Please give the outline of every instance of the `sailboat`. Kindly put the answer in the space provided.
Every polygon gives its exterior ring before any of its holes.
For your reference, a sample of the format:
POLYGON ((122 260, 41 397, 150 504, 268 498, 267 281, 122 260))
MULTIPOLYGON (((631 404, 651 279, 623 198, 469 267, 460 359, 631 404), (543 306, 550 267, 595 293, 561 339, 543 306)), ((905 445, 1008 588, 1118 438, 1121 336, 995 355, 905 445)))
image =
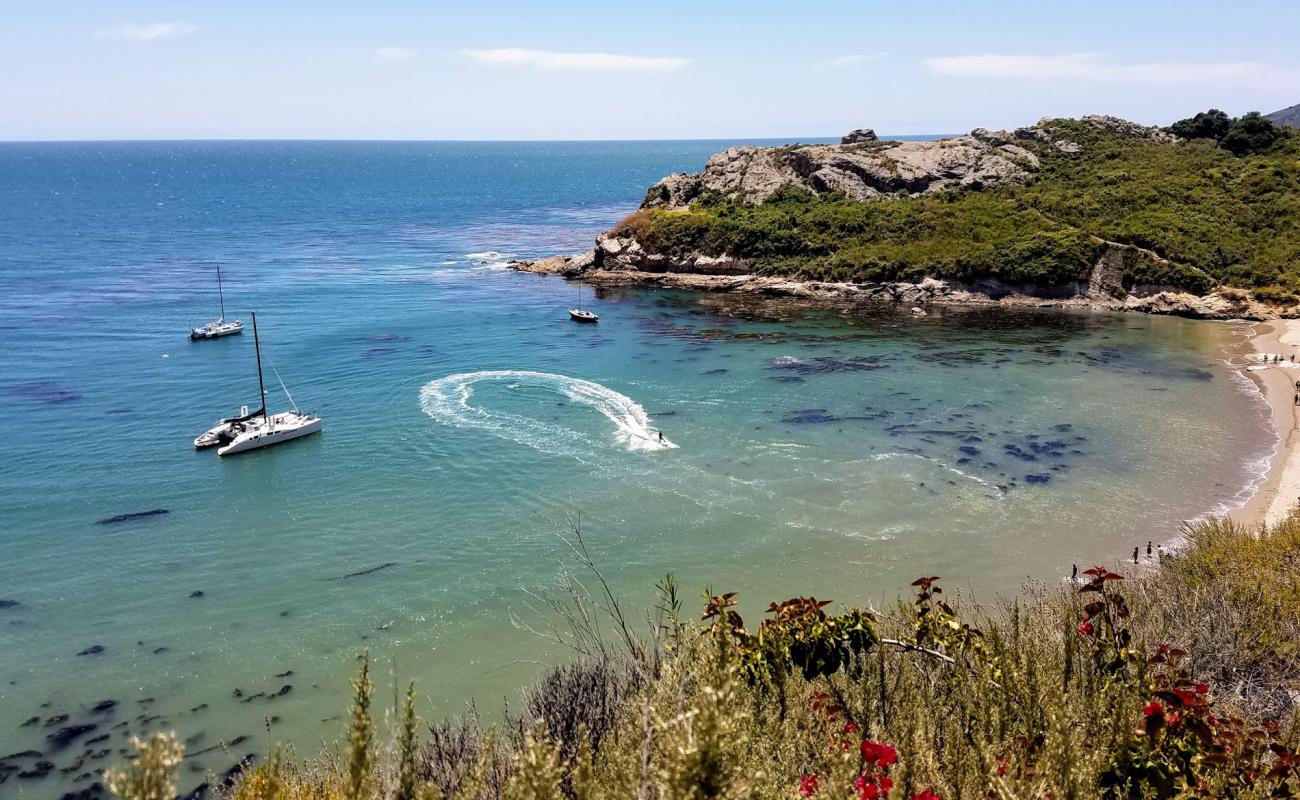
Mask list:
POLYGON ((255 312, 252 316, 259 381, 259 393, 261 404, 257 410, 250 413, 246 406, 242 408, 240 415, 219 421, 216 426, 197 437, 194 442, 196 448, 218 446, 218 455, 223 456, 277 444, 318 432, 322 429, 322 420, 316 416, 301 413, 281 380, 281 385, 293 406, 293 410, 272 414, 267 413, 261 354, 255 312))
POLYGON ((221 278, 221 272, 219 264, 217 270, 217 276, 220 310, 220 315, 218 319, 196 328, 192 328, 190 332, 190 340, 208 339, 241 333, 243 329, 242 321, 238 320, 227 321, 224 316, 224 297, 221 278))
POLYGON ((582 281, 580 277, 578 284, 578 303, 576 308, 570 308, 568 311, 571 319, 577 322, 588 323, 597 323, 599 318, 597 314, 588 310, 583 310, 581 306, 582 292, 582 281))

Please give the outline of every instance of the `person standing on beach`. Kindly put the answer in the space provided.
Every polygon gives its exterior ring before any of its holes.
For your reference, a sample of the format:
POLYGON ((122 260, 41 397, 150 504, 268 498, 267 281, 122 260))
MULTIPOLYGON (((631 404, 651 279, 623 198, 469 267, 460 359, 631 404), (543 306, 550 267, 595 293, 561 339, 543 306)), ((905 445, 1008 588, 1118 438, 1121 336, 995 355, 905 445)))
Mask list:
POLYGON ((1139 547, 1135 547, 1133 553, 1133 563, 1138 565, 1139 561, 1139 547))
POLYGON ((1152 554, 1152 542, 1149 540, 1146 549, 1146 555, 1149 559, 1152 554))

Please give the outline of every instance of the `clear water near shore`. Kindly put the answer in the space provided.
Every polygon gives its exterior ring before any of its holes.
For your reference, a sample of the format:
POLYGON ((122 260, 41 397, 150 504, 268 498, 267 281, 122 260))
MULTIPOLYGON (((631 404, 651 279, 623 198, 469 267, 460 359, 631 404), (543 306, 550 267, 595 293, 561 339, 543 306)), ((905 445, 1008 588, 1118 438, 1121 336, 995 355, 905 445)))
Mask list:
MULTIPOLYGON (((429 714, 455 710, 473 695, 489 715, 559 653, 523 628, 543 620, 532 598, 574 567, 556 533, 579 511, 589 546, 621 594, 644 605, 657 578, 671 569, 687 591, 738 589, 750 614, 769 600, 801 592, 859 603, 886 602, 918 574, 937 574, 983 598, 1096 561, 1114 562, 1213 507, 1238 503, 1274 443, 1262 402, 1224 363, 1243 328, 1152 317, 1051 312, 940 311, 921 320, 877 311, 858 315, 725 297, 603 289, 588 297, 600 325, 570 324, 573 284, 500 270, 502 258, 576 251, 637 203, 646 184, 673 170, 696 169, 725 142, 583 144, 266 143, 0 145, 0 546, 5 554, 0 596, 19 605, 0 609, 0 752, 52 749, 45 727, 21 723, 62 713, 99 726, 113 752, 82 769, 115 760, 129 733, 171 726, 197 751, 245 735, 229 756, 219 748, 192 759, 185 787, 278 739, 309 752, 338 734, 357 652, 369 648, 386 677, 415 678, 429 714), (222 459, 189 446, 194 435, 256 397, 251 335, 191 344, 185 329, 214 315, 213 266, 224 267, 231 316, 256 308, 270 358, 303 407, 324 415, 323 435, 251 455, 222 459), (106 526, 97 519, 163 507, 170 513, 106 526), (110 713, 90 711, 99 700, 119 701, 110 713)), ((85 749, 83 740, 50 756, 59 768, 71 766, 85 749)), ((42 795, 77 776, 57 774, 23 788, 42 795)))

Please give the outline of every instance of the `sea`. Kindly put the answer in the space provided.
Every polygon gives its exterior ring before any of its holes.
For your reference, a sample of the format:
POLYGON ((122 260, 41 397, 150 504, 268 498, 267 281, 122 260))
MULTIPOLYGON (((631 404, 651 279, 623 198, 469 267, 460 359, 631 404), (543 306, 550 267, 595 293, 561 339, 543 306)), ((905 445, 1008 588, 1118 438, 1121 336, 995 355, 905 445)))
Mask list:
POLYGON ((650 183, 669 172, 699 170, 710 154, 740 142, 211 142, 0 143, 0 757, 0 798, 54 796, 95 785, 100 770, 124 760, 132 736, 173 729, 188 748, 179 786, 185 792, 280 742, 309 757, 341 739, 353 676, 367 653, 383 704, 413 680, 422 718, 471 713, 497 721, 547 666, 573 657, 556 606, 585 593, 603 607, 602 579, 638 631, 658 601, 655 586, 671 572, 693 620, 707 592, 737 591, 746 620, 756 624, 769 601, 805 594, 863 608, 891 605, 918 575, 936 575, 967 606, 994 604, 1031 584, 1057 586, 1076 566, 1150 564, 1146 545, 1175 539, 1184 523, 1243 504, 1276 444, 1261 397, 1228 363, 1249 330, 1242 324, 1051 310, 842 309, 724 295, 589 286, 506 269, 508 259, 577 252, 636 206, 650 183), (296 407, 323 417, 323 433, 276 447, 224 458, 191 442, 218 419, 259 404, 252 313, 256 312, 270 410, 296 407), (187 331, 218 316, 217 269, 222 270, 225 316, 245 321, 243 335, 192 343, 187 331), (566 310, 579 302, 600 315, 596 325, 572 324, 566 310))

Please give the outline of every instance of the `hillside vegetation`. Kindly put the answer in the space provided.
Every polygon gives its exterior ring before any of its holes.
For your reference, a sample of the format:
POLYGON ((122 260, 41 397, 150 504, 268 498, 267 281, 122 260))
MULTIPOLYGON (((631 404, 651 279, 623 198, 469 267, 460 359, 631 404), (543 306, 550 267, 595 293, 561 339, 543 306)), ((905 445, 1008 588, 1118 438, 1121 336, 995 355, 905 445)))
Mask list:
MULTIPOLYGON (((338 750, 306 763, 279 751, 228 782, 220 792, 238 800, 330 798, 424 800, 676 800, 718 798, 967 800, 977 798, 1282 798, 1300 794, 1297 720, 1291 695, 1300 685, 1300 518, 1263 533, 1216 521, 1191 530, 1188 550, 1145 578, 1124 577, 1103 567, 1086 570, 1077 586, 1045 588, 989 609, 945 602, 938 577, 917 579, 915 597, 882 612, 844 608, 807 596, 774 603, 756 626, 739 617, 731 593, 707 597, 702 615, 687 612, 671 578, 661 583, 658 611, 644 629, 631 625, 612 595, 576 596, 567 621, 579 660, 554 670, 523 696, 522 709, 498 728, 484 729, 475 715, 425 726, 417 720, 412 690, 383 727, 376 723, 368 666, 356 680, 348 737, 338 750)), ((107 776, 108 787, 127 800, 171 799, 181 748, 171 737, 139 742, 136 762, 107 776)))
POLYGON ((1221 120, 1207 113, 1173 126, 1173 132, 1206 137, 1171 142, 1087 125, 1076 120, 1049 120, 1037 126, 1047 134, 1042 140, 1016 141, 1040 160, 1024 185, 1009 184, 863 202, 788 186, 757 205, 706 192, 685 209, 642 209, 620 223, 612 234, 635 237, 648 252, 726 254, 752 262, 759 273, 827 280, 860 282, 942 277, 966 281, 987 278, 1046 287, 1086 280, 1105 239, 1150 249, 1169 261, 1148 260, 1124 277, 1124 286, 1170 286, 1200 293, 1222 284, 1252 289, 1261 297, 1282 300, 1300 292, 1300 137, 1289 136, 1258 115, 1221 120))

